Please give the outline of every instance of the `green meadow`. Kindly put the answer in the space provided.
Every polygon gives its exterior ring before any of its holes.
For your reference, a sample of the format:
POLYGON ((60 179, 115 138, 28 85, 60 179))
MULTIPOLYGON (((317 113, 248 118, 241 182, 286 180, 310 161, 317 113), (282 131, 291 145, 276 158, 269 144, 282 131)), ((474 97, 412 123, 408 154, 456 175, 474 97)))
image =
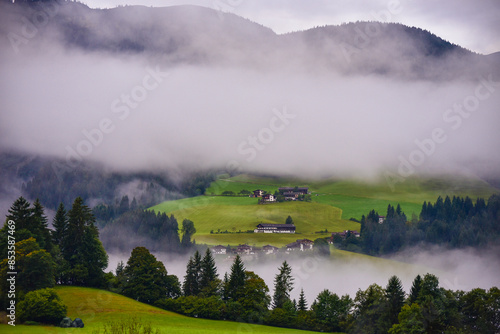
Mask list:
POLYGON ((378 182, 328 179, 319 181, 310 181, 297 179, 260 176, 244 174, 232 177, 223 174, 207 188, 204 196, 164 202, 149 209, 174 215, 180 223, 184 218, 194 221, 197 232, 194 237, 198 243, 233 245, 245 243, 260 246, 267 244, 282 246, 299 238, 313 239, 328 235, 316 233, 326 229, 330 232, 346 230, 359 230, 360 226, 349 218, 359 219, 374 208, 381 215, 385 215, 387 206, 399 204, 410 220, 413 214, 418 216, 424 201, 435 201, 438 196, 468 196, 474 199, 478 197, 486 198, 500 191, 481 180, 445 177, 439 178, 408 178, 403 182, 390 186, 384 179, 378 182), (251 191, 260 189, 273 193, 283 186, 308 186, 311 192, 312 202, 289 202, 258 205, 257 199, 244 196, 221 196, 224 191, 231 191, 237 194, 243 190, 251 191), (266 234, 238 233, 254 229, 258 223, 283 223, 289 214, 297 228, 297 234, 266 234))
POLYGON ((36 326, 16 325, 15 327, 7 325, 0 325, 0 332, 5 334, 14 333, 26 334, 51 333, 90 334, 97 330, 101 330, 106 323, 126 321, 134 317, 145 323, 150 323, 154 329, 158 329, 164 334, 224 334, 243 333, 274 334, 283 333, 288 334, 308 333, 307 331, 295 330, 226 321, 219 321, 191 318, 163 310, 108 291, 88 288, 74 287, 56 287, 57 292, 68 308, 68 317, 74 318, 79 317, 84 321, 85 328, 70 328, 66 329, 50 326, 36 326))

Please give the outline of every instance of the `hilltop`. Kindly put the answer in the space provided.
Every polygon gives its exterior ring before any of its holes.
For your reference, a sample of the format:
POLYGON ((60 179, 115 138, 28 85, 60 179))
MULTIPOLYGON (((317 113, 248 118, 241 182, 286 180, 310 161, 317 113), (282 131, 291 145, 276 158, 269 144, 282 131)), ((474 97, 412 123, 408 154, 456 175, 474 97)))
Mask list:
MULTIPOLYGON (((339 25, 331 25, 280 35, 268 28, 239 16, 209 8, 187 5, 155 8, 143 6, 128 6, 109 9, 92 9, 78 2, 61 2, 39 41, 28 47, 44 43, 54 42, 66 49, 76 49, 94 53, 104 52, 115 55, 146 56, 155 63, 159 62, 170 65, 241 66, 250 68, 291 70, 318 73, 334 73, 367 75, 371 74, 409 79, 442 80, 471 78, 498 72, 499 55, 484 56, 476 54, 424 30, 399 24, 379 22, 356 22, 339 25)), ((14 5, 7 2, 0 2, 2 21, 0 32, 22 31, 19 25, 22 17, 30 17, 50 6, 41 2, 29 5, 14 5)))

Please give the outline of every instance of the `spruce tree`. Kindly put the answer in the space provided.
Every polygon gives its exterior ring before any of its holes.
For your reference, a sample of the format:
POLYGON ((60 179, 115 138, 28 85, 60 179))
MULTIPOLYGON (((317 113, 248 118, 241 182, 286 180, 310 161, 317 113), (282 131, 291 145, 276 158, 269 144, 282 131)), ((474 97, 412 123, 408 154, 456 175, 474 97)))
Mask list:
POLYGON ((201 273, 201 258, 200 254, 197 250, 192 258, 191 256, 189 260, 186 269, 186 274, 184 278, 183 288, 183 292, 185 296, 197 296, 201 291, 200 285, 201 273))
POLYGON ((405 293, 402 287, 402 284, 400 280, 397 276, 392 276, 389 280, 385 290, 388 305, 387 312, 387 318, 390 325, 394 324, 398 322, 398 316, 404 304, 405 297, 405 293))
POLYGON ((222 300, 227 301, 229 298, 229 277, 227 273, 227 271, 224 275, 224 276, 222 284, 222 300))
POLYGON ((108 264, 108 257, 99 238, 99 233, 95 223, 95 218, 90 208, 85 205, 82 198, 78 197, 74 202, 71 209, 68 213, 68 224, 67 232, 62 241, 62 252, 63 256, 68 262, 70 269, 68 273, 68 284, 98 287, 104 284, 104 270, 108 264))
POLYGON ((245 280, 246 276, 245 272, 245 268, 240 256, 237 255, 231 267, 231 272, 228 283, 228 299, 236 300, 242 297, 242 291, 245 284, 245 280))
POLYGON ((200 291, 205 291, 209 296, 215 293, 218 276, 217 270, 213 256, 211 251, 207 248, 206 252, 201 262, 200 291))
POLYGON ((300 294, 298 303, 297 308, 298 311, 307 311, 307 303, 303 289, 301 289, 301 293, 300 294))
POLYGON ((290 302, 290 293, 293 289, 293 278, 291 275, 291 268, 285 260, 282 265, 279 269, 280 273, 276 275, 275 280, 275 291, 273 297, 273 307, 274 309, 278 308, 282 308, 287 301, 290 302))
POLYGON ((56 214, 53 220, 53 224, 54 230, 52 233, 53 240, 54 244, 59 245, 61 245, 67 231, 68 225, 67 213, 66 211, 63 203, 60 203, 60 204, 56 212, 56 214))
POLYGON ((419 275, 417 275, 414 280, 412 284, 412 285, 408 299, 408 304, 410 305, 416 302, 419 296, 422 284, 422 277, 419 275))
POLYGON ((50 231, 48 227, 48 220, 44 213, 44 209, 39 200, 37 198, 33 204, 32 214, 33 226, 34 234, 36 234, 36 239, 41 248, 46 250, 50 253, 52 250, 52 244, 51 235, 50 231))

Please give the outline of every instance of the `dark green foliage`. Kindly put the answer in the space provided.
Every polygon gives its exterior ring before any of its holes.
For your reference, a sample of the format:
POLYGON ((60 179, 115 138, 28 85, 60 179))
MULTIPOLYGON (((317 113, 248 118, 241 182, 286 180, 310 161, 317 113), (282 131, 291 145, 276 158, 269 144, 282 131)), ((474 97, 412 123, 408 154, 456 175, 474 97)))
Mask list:
POLYGON ((218 294, 220 282, 218 278, 217 268, 212 253, 208 247, 201 262, 201 274, 199 286, 200 292, 204 294, 205 296, 209 296, 218 294))
POLYGON ((423 315, 419 305, 417 304, 413 304, 409 305, 404 305, 401 311, 398 316, 398 323, 393 325, 391 329, 389 330, 388 334, 421 334, 426 333, 423 315))
POLYGON ((420 293, 422 282, 422 277, 419 275, 417 275, 414 280, 412 284, 412 285, 408 299, 408 304, 410 305, 417 302, 418 297, 420 293))
POLYGON ((365 291, 359 290, 358 291, 354 300, 354 308, 348 329, 348 333, 382 333, 387 330, 387 325, 382 318, 385 311, 387 303, 384 289, 376 284, 371 284, 365 291))
POLYGON ((178 313, 193 317, 205 318, 206 319, 220 320, 225 318, 226 310, 226 304, 217 296, 206 297, 190 296, 182 296, 176 299, 162 299, 155 303, 155 306, 178 313))
POLYGON ((405 300, 405 293, 403 289, 402 284, 400 280, 397 276, 392 276, 389 280, 385 290, 386 297, 387 303, 386 312, 384 316, 387 324, 391 326, 398 322, 398 316, 404 304, 405 300))
POLYGON ((54 230, 52 233, 53 241, 55 244, 60 246, 66 235, 68 226, 67 212, 66 211, 63 203, 60 203, 60 204, 56 212, 56 214, 53 220, 53 226, 54 230))
POLYGON ((275 291, 273 297, 273 308, 283 308, 285 302, 290 301, 290 293, 293 289, 293 283, 294 279, 291 274, 291 268, 285 260, 282 265, 279 269, 279 273, 275 277, 275 291))
POLYGON ((50 253, 52 250, 52 243, 50 231, 48 228, 47 219, 44 213, 44 209, 38 200, 35 201, 33 207, 31 207, 29 202, 23 197, 19 197, 8 210, 8 214, 4 225, 0 231, 0 250, 4 257, 7 253, 7 241, 9 233, 8 225, 8 221, 12 221, 15 222, 15 240, 17 242, 31 238, 35 238, 39 246, 50 253))
POLYGON ((61 243, 61 252, 69 267, 68 271, 63 279, 63 283, 73 285, 101 287, 106 284, 103 270, 108 266, 108 257, 99 238, 99 233, 95 223, 95 218, 90 208, 83 203, 83 199, 79 197, 75 199, 71 209, 68 213, 68 222, 66 231, 63 239, 61 243))
POLYGON ((412 246, 423 242, 448 246, 453 248, 474 247, 483 247, 496 242, 500 236, 500 195, 492 195, 487 202, 479 197, 474 204, 470 198, 452 197, 438 197, 435 203, 423 202, 419 220, 413 219, 411 223, 407 223, 407 217, 398 205, 396 209, 389 204, 385 221, 382 225, 378 221, 378 213, 372 210, 366 218, 361 220, 361 244, 363 252, 375 255, 393 253, 405 247, 412 246))
POLYGON ((108 251, 118 251, 123 252, 140 245, 147 244, 150 251, 174 252, 178 253, 186 251, 180 244, 178 222, 172 214, 170 217, 163 213, 156 214, 154 211, 146 211, 138 209, 136 210, 127 212, 112 222, 107 224, 101 231, 100 238, 108 251))
POLYGON ((293 220, 291 216, 288 216, 286 219, 285 224, 293 224, 293 220))
POLYGON ((254 323, 260 323, 267 315, 270 302, 269 289, 263 279, 253 272, 249 271, 245 271, 245 279, 242 294, 238 301, 242 308, 241 312, 237 316, 245 322, 254 323))
POLYGON ((185 248, 189 248, 192 244, 191 239, 192 235, 196 233, 196 227, 195 229, 194 224, 191 220, 185 219, 184 219, 182 223, 182 227, 181 231, 182 233, 181 246, 185 248))
POLYGON ((167 272, 162 262, 158 261, 155 256, 150 253, 145 247, 136 247, 132 253, 123 272, 127 280, 123 288, 123 294, 139 301, 152 304, 159 300, 167 297, 169 288, 173 282, 169 280, 167 272))
POLYGON ((229 300, 237 301, 241 297, 245 295, 243 289, 245 282, 245 268, 240 256, 236 255, 235 259, 231 267, 231 271, 227 285, 227 295, 229 300))
POLYGON ((201 291, 202 267, 202 262, 200 252, 196 251, 193 258, 191 256, 187 265, 186 274, 183 285, 183 292, 184 296, 197 296, 201 291))
POLYGON ((307 307, 307 303, 303 289, 301 289, 301 293, 300 294, 298 303, 297 308, 298 311, 307 311, 308 305, 307 307))
POLYGON ((41 248, 46 250, 50 253, 52 250, 52 239, 50 231, 48 227, 48 220, 44 213, 44 209, 39 200, 37 198, 33 204, 32 215, 33 222, 34 228, 33 226, 34 233, 37 237, 37 241, 41 248))
POLYGON ((32 291, 27 293, 23 300, 18 303, 18 317, 21 322, 30 321, 35 321, 40 323, 58 325, 62 319, 66 316, 67 308, 53 289, 48 288, 32 291))
MULTIPOLYGON (((18 273, 15 277, 16 292, 16 296, 22 296, 30 291, 46 288, 53 287, 55 283, 55 264, 50 254, 45 250, 40 248, 38 244, 34 238, 29 238, 15 243, 16 252, 15 259, 15 268, 18 273)), ((0 262, 0 302, 2 307, 6 307, 8 302, 6 293, 9 289, 10 282, 6 280, 12 278, 12 275, 6 274, 11 271, 9 268, 9 260, 6 258, 0 262)))
POLYGON ((347 295, 340 297, 334 293, 332 293, 328 290, 323 290, 316 298, 311 307, 315 314, 319 329, 323 331, 344 331, 345 329, 346 323, 352 303, 351 298, 347 295))

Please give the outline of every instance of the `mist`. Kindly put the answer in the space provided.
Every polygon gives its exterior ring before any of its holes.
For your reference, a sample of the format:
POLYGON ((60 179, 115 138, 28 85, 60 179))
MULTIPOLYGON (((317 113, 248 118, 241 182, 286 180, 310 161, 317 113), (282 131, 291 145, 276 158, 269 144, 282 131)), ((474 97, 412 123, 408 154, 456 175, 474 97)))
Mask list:
POLYGON ((491 77, 472 82, 411 82, 382 77, 347 77, 330 73, 310 75, 285 71, 267 72, 243 68, 211 68, 192 66, 167 67, 162 65, 150 66, 136 59, 123 60, 101 55, 57 53, 32 59, 21 57, 4 64, 0 88, 2 97, 1 132, 1 146, 28 152, 55 156, 69 161, 94 160, 119 170, 182 169, 192 166, 223 169, 236 167, 242 170, 312 176, 330 173, 343 176, 373 176, 385 170, 397 170, 402 158, 409 160, 413 151, 419 150, 425 153, 414 167, 417 172, 437 171, 442 172, 473 162, 478 173, 500 162, 498 150, 500 115, 496 110, 500 102, 500 87, 491 77), (147 79, 156 88, 141 95, 145 90, 136 90, 151 73, 159 74, 159 80, 147 79), (470 110, 453 110, 457 104, 471 103, 470 110), (470 100, 479 87, 484 100, 470 100), (424 143, 431 141, 426 152, 415 142, 424 143), (434 129, 440 129, 439 140, 432 139, 434 129), (138 100, 128 100, 134 93, 138 100))
MULTIPOLYGON (((242 257, 246 270, 253 271, 264 279, 270 290, 271 297, 274 291, 274 278, 279 273, 278 269, 285 260, 291 265, 294 282, 294 289, 291 293, 291 298, 298 300, 301 289, 303 288, 309 307, 322 290, 327 289, 340 296, 346 294, 354 298, 358 289, 364 290, 370 285, 375 283, 385 288, 390 277, 395 274, 401 280, 404 290, 408 295, 414 279, 417 275, 423 276, 428 273, 436 275, 442 288, 455 291, 459 290, 469 291, 475 288, 489 289, 494 286, 500 286, 500 252, 498 247, 480 251, 470 249, 460 250, 449 250, 437 247, 425 247, 408 249, 393 255, 388 259, 383 259, 364 256, 354 256, 344 257, 338 255, 328 259, 304 253, 300 254, 255 257, 249 256, 242 257)), ((177 256, 161 253, 153 253, 158 259, 163 262, 169 274, 173 274, 177 276, 182 285, 186 271, 186 265, 189 259, 189 255, 177 256)), ((223 279, 224 273, 230 274, 230 268, 235 258, 217 255, 215 257, 218 270, 219 278, 223 279)), ((108 271, 114 271, 119 261, 127 262, 131 253, 110 253, 108 271)))

